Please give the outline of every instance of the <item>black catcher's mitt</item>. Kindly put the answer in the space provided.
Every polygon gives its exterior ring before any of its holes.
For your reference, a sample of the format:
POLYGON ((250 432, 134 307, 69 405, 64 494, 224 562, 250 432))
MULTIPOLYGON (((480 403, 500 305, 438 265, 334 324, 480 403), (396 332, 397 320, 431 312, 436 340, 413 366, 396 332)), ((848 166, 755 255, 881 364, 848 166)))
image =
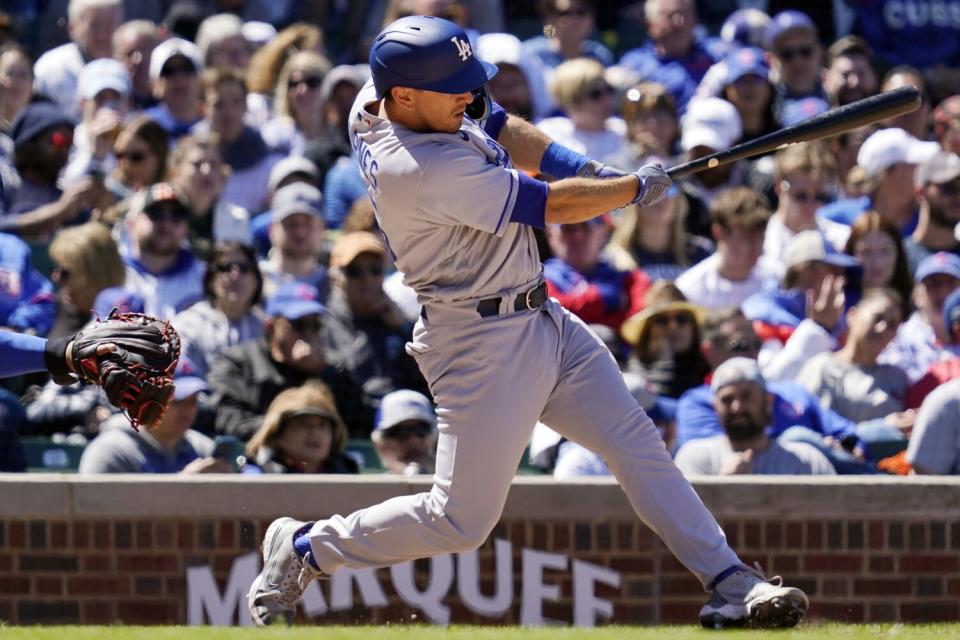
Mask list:
POLYGON ((110 401, 125 411, 135 429, 142 425, 149 428, 157 425, 172 401, 174 389, 173 377, 180 354, 180 338, 171 323, 138 313, 118 313, 115 308, 106 319, 78 332, 65 356, 74 372, 84 381, 102 386, 110 401), (113 345, 113 350, 107 351, 102 347, 107 344, 113 345))

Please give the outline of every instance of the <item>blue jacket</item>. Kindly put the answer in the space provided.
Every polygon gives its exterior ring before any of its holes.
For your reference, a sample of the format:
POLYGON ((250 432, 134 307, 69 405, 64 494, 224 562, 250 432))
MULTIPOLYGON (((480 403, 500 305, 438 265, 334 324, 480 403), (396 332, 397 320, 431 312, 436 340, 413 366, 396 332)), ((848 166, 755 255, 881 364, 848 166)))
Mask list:
MULTIPOLYGON (((806 427, 825 436, 832 436, 839 440, 849 436, 855 436, 855 424, 832 410, 821 407, 816 397, 795 383, 787 381, 772 381, 767 384, 768 391, 773 395, 772 423, 768 428, 768 436, 775 438, 792 426, 806 427)), ((679 398, 677 410, 677 447, 683 446, 688 441, 724 434, 724 430, 712 405, 713 393, 707 384, 689 390, 679 398)))
POLYGON ((56 299, 52 283, 34 269, 31 264, 31 251, 28 245, 14 235, 0 233, 0 326, 5 326, 21 331, 29 331, 44 337, 52 327, 56 312, 56 299))
POLYGON ((950 67, 960 66, 960 40, 957 36, 958 22, 956 2, 935 2, 931 0, 910 2, 899 0, 848 0, 846 4, 855 15, 853 32, 864 37, 878 56, 891 66, 908 64, 922 70, 940 64, 950 67))
POLYGON ((690 53, 684 59, 661 58, 657 56, 653 43, 649 42, 643 46, 627 51, 618 63, 636 72, 642 80, 660 83, 667 88, 674 97, 679 111, 684 112, 697 87, 709 68, 723 56, 722 50, 711 41, 694 40, 690 53))

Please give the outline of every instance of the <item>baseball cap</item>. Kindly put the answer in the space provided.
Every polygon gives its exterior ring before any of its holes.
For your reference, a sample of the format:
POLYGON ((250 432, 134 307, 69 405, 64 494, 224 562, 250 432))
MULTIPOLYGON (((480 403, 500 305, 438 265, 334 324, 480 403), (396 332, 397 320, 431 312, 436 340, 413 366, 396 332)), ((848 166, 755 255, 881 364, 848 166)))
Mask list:
POLYGON ((693 100, 688 104, 687 110, 682 120, 682 129, 681 146, 684 151, 688 151, 698 146, 705 146, 716 151, 725 150, 732 146, 742 135, 742 126, 740 117, 735 107, 729 102, 723 99, 714 97, 706 97, 693 100))
POLYGON ((771 50, 775 47, 776 41, 788 32, 800 29, 805 30, 811 33, 816 37, 818 33, 817 27, 809 16, 803 12, 792 10, 788 10, 780 12, 773 16, 767 28, 764 41, 766 49, 771 50))
POLYGON ((400 389, 387 394, 382 399, 376 417, 374 431, 384 431, 410 419, 424 422, 435 428, 437 424, 437 418, 433 407, 429 399, 421 393, 407 389, 400 389))
POLYGON ((933 111, 931 117, 933 124, 934 134, 937 139, 942 138, 948 130, 952 128, 954 124, 960 122, 960 95, 955 95, 947 98, 940 102, 933 111))
POLYGON ((182 56, 189 60, 198 74, 203 70, 203 65, 201 55, 197 46, 191 42, 180 38, 170 38, 157 46, 151 53, 149 72, 150 79, 155 80, 159 78, 164 67, 169 60, 176 56, 182 56))
POLYGON ((948 295, 943 304, 943 314, 944 324, 954 343, 960 342, 960 339, 954 338, 954 333, 951 327, 956 323, 960 323, 960 287, 948 295))
POLYGON ((208 386, 205 380, 197 374, 195 367, 190 359, 186 356, 181 355, 174 376, 174 400, 181 401, 186 399, 195 394, 208 389, 208 386))
POLYGON ((920 188, 928 184, 944 184, 952 181, 960 175, 960 156, 948 151, 942 150, 917 166, 914 177, 915 187, 920 188))
POLYGON ((87 63, 82 69, 78 78, 78 94, 85 99, 93 99, 102 91, 111 89, 123 96, 129 96, 131 89, 131 81, 128 71, 119 61, 109 58, 100 58, 87 63))
POLYGON ((337 241, 332 249, 330 263, 331 267, 345 267, 355 260, 359 254, 367 252, 386 257, 386 251, 383 241, 373 233, 365 231, 358 231, 344 234, 337 241))
POLYGON ((927 278, 933 275, 941 274, 950 275, 960 280, 960 256, 949 252, 938 252, 924 258, 920 263, 914 277, 915 282, 920 283, 927 278))
POLYGON ((302 282, 287 282, 280 285, 275 293, 267 302, 265 312, 272 317, 283 317, 290 320, 295 320, 308 315, 317 314, 323 315, 326 310, 324 305, 319 301, 319 293, 316 287, 302 282))
POLYGON ((749 358, 738 356, 725 361, 717 367, 712 376, 710 387, 714 394, 724 387, 739 382, 749 382, 757 384, 766 389, 766 383, 759 366, 756 360, 749 358))
POLYGON ((720 28, 720 38, 729 43, 746 46, 763 47, 766 32, 771 22, 771 18, 767 13, 755 8, 745 8, 732 12, 720 28))
POLYGON ((911 135, 901 128, 888 128, 878 130, 869 136, 860 147, 857 158, 857 163, 870 177, 876 177, 883 171, 897 163, 919 164, 931 158, 940 148, 938 143, 921 141, 911 135))
POLYGON ((276 37, 277 31, 273 25, 267 22, 259 21, 247 21, 242 24, 241 32, 244 39, 257 48, 262 47, 276 37))
POLYGON ((292 183, 281 188, 274 194, 272 202, 272 216, 274 222, 280 222, 291 215, 298 214, 307 214, 317 218, 322 218, 321 207, 322 194, 316 187, 303 183, 292 183))
POLYGON ((670 312, 684 311, 690 313, 698 325, 702 324, 706 312, 699 306, 689 302, 675 285, 667 281, 657 281, 647 292, 644 299, 645 307, 642 311, 631 316, 621 325, 621 335, 626 342, 633 346, 637 345, 646 328, 646 324, 659 314, 670 312))
POLYGON ((95 315, 102 320, 108 317, 111 311, 115 308, 121 313, 145 313, 145 301, 139 293, 128 290, 121 286, 117 287, 109 287, 101 291, 96 297, 93 308, 95 315))
POLYGON ((66 126, 72 128, 76 126, 76 121, 58 106, 49 102, 35 102, 27 105, 14 120, 9 132, 9 137, 13 139, 15 148, 19 148, 45 131, 61 126, 66 126))
POLYGON ((297 173, 303 173, 309 175, 315 182, 319 181, 319 172, 316 165, 310 160, 302 156, 288 156, 277 162, 270 171, 268 182, 268 191, 275 192, 280 183, 287 178, 297 173))
POLYGON ((789 269, 807 262, 816 261, 845 268, 859 267, 859 263, 855 258, 846 254, 837 252, 819 230, 806 230, 795 235, 787 244, 782 257, 785 268, 789 269))
POLYGON ((726 83, 730 84, 747 75, 755 75, 767 80, 769 76, 769 69, 762 50, 754 47, 744 47, 730 53, 724 60, 727 71, 726 83))
POLYGON ((803 98, 785 100, 781 111, 781 115, 780 119, 783 126, 790 126, 829 110, 830 106, 828 102, 820 98, 811 96, 803 98))
POLYGON ((162 182, 153 184, 149 188, 138 193, 131 205, 130 209, 132 213, 146 212, 153 206, 164 203, 172 203, 178 206, 180 209, 189 213, 191 212, 190 206, 185 197, 181 194, 179 190, 169 183, 162 182))

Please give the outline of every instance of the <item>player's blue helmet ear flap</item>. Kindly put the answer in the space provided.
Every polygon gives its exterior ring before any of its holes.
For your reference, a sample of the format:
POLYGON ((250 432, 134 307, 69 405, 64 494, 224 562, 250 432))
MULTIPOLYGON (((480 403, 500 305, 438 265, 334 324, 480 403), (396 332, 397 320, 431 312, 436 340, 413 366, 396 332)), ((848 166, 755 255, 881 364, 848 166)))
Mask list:
POLYGON ((465 31, 453 22, 430 16, 409 16, 391 23, 376 37, 371 47, 369 62, 378 99, 384 97, 391 87, 400 86, 451 94, 472 92, 480 88, 498 72, 498 66, 476 59, 465 31))

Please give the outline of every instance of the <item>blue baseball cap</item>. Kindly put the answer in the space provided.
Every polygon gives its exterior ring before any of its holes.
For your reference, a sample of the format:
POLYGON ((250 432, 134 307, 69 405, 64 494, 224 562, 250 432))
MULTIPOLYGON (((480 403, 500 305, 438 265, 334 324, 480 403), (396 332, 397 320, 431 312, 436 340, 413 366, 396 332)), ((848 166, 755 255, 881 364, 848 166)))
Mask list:
POLYGON ((818 35, 818 30, 815 24, 809 16, 803 12, 792 10, 786 10, 778 13, 773 17, 767 29, 765 37, 765 48, 772 51, 777 40, 782 36, 791 31, 802 29, 811 32, 816 38, 818 35))
POLYGON ((387 394, 383 397, 375 419, 374 431, 381 431, 389 429, 403 422, 414 420, 423 422, 435 429, 437 422, 437 418, 433 406, 428 398, 419 392, 407 389, 400 389, 387 394))
POLYGON ((783 126, 790 126, 829 110, 830 106, 828 102, 820 98, 811 96, 803 98, 785 100, 781 112, 780 120, 783 126))
POLYGON ((110 287, 101 291, 97 296, 94 303, 94 312, 101 320, 107 318, 113 308, 117 308, 120 313, 145 313, 145 300, 138 292, 127 290, 123 287, 110 287))
POLYGON ((192 362, 187 356, 181 355, 174 376, 174 400, 181 401, 186 399, 193 395, 208 389, 208 386, 204 379, 198 375, 192 362))
POLYGON ((267 301, 266 312, 270 317, 283 317, 290 320, 295 320, 308 315, 317 314, 321 315, 325 313, 325 307, 319 300, 319 293, 316 287, 302 282, 288 282, 281 285, 273 296, 267 301))
POLYGON ((919 283, 932 275, 941 274, 945 274, 960 279, 960 256, 949 252, 937 252, 923 259, 918 266, 914 280, 919 283))
POLYGON ((770 24, 771 20, 770 16, 761 10, 753 8, 745 8, 732 12, 723 24, 720 31, 720 36, 722 40, 744 46, 752 46, 759 47, 763 46, 766 31, 770 24))
POLYGON ((743 47, 732 52, 724 59, 727 70, 727 85, 732 83, 747 75, 755 75, 767 80, 770 70, 763 51, 754 47, 743 47))
POLYGON ((945 300, 943 306, 943 313, 944 325, 954 344, 960 343, 960 334, 955 334, 952 329, 953 325, 960 322, 960 288, 956 288, 945 300))

